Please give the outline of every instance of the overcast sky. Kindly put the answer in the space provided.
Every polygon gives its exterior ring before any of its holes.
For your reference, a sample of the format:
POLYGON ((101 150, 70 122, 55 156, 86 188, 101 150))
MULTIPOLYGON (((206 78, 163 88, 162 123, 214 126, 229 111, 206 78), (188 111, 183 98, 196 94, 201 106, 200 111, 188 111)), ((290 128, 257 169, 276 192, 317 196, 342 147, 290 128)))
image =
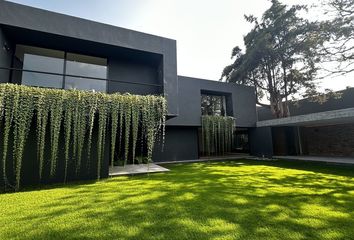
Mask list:
MULTIPOLYGON (((230 57, 232 48, 237 45, 243 46, 243 37, 251 29, 251 25, 245 22, 243 14, 252 14, 259 17, 270 6, 270 2, 266 0, 221 0, 217 1, 211 0, 11 0, 15 2, 41 8, 79 17, 153 34, 177 40, 178 74, 187 76, 203 78, 213 80, 218 80, 224 67, 231 63, 230 57)), ((354 86, 354 73, 350 76, 324 79, 320 85, 323 88, 330 88, 336 90, 343 89, 347 86, 354 86)), ((286 4, 305 3, 311 2, 304 0, 283 0, 286 4)))

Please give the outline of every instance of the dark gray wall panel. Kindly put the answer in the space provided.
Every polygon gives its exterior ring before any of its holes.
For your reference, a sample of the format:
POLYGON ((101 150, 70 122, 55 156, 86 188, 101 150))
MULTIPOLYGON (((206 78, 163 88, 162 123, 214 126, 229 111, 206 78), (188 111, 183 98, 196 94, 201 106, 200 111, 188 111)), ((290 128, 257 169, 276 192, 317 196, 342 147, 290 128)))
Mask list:
POLYGON ((178 85, 176 59, 176 41, 171 39, 161 37, 122 28, 65 15, 26 6, 4 1, 0 1, 0 24, 25 29, 68 37, 75 39, 79 39, 91 42, 96 42, 108 45, 141 51, 154 53, 163 55, 162 69, 163 73, 164 93, 168 101, 168 110, 171 115, 178 113, 177 96, 176 90, 178 85))
POLYGON ((153 155, 153 162, 173 161, 188 160, 193 160, 198 159, 198 129, 194 127, 167 127, 166 131, 166 135, 164 149, 165 150, 161 151, 161 145, 157 144, 155 147, 153 155))
MULTIPOLYGON (((158 78, 158 66, 149 66, 145 64, 137 63, 129 61, 119 60, 113 59, 109 59, 108 64, 108 78, 121 81, 130 82, 149 84, 156 84, 154 85, 162 84, 158 78)), ((128 92, 132 94, 139 94, 143 95, 150 94, 157 94, 161 93, 161 87, 155 86, 142 85, 123 83, 111 81, 108 84, 108 92, 110 93, 117 92, 124 93, 128 92)))
POLYGON ((263 157, 272 157, 273 155, 272 131, 270 127, 262 127, 258 128, 251 128, 250 127, 249 132, 250 154, 254 156, 263 157))
MULTIPOLYGON (((0 28, 0 67, 7 67, 7 68, 11 67, 11 63, 13 51, 13 47, 11 43, 7 37, 5 35, 1 27, 0 28)), ((5 83, 9 81, 10 71, 0 69, 0 83, 5 83)))
POLYGON ((253 88, 241 85, 234 84, 187 77, 178 76, 179 82, 178 94, 179 114, 177 117, 170 119, 167 123, 168 125, 201 126, 201 91, 217 92, 223 94, 230 94, 232 98, 232 109, 233 115, 236 119, 237 126, 242 127, 251 127, 255 126, 256 118, 256 100, 253 88))

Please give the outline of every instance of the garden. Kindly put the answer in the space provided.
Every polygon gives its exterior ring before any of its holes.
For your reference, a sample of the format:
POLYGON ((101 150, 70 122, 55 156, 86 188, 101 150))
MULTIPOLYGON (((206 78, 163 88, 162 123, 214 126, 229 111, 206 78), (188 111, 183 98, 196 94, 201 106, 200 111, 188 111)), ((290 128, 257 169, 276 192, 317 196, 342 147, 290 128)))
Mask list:
POLYGON ((354 234, 354 168, 350 166, 332 165, 320 163, 296 162, 280 160, 274 161, 236 160, 225 162, 211 162, 164 165, 172 171, 165 173, 119 177, 96 181, 87 181, 53 185, 39 188, 25 188, 23 192, 0 194, 0 220, 1 224, 0 239, 350 239, 354 234))

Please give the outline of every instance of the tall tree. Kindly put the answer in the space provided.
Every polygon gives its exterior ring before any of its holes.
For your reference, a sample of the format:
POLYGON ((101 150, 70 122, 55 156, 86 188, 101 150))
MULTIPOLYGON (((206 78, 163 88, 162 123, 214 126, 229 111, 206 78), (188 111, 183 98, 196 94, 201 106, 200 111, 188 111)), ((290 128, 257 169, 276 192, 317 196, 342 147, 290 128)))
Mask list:
POLYGON ((328 18, 320 24, 322 24, 323 33, 327 39, 322 48, 321 49, 322 62, 329 62, 334 63, 334 68, 326 69, 331 74, 346 74, 354 71, 354 0, 327 0, 324 4, 325 15, 328 18))
POLYGON ((277 0, 271 0, 272 4, 270 8, 265 11, 260 21, 254 16, 245 16, 245 20, 254 25, 252 29, 244 38, 245 53, 237 46, 232 51, 232 58, 234 62, 223 70, 222 79, 231 82, 253 86, 255 87, 258 103, 262 105, 261 100, 264 96, 269 100, 272 113, 278 118, 289 116, 288 104, 289 98, 297 94, 312 94, 316 92, 316 84, 314 80, 317 70, 315 64, 317 60, 317 56, 316 52, 317 46, 322 44, 318 35, 319 25, 311 22, 299 16, 301 12, 307 10, 306 6, 296 5, 289 7, 281 3, 277 0))

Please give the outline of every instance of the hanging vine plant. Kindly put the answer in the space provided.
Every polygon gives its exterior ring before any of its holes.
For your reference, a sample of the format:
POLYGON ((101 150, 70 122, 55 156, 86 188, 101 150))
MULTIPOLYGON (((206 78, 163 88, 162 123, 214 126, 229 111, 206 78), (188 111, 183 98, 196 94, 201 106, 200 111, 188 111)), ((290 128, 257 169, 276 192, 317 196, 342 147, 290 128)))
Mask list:
POLYGON ((34 100, 32 95, 24 88, 19 88, 19 100, 18 109, 14 115, 14 142, 13 155, 15 166, 15 179, 16 183, 15 186, 15 190, 18 190, 20 186, 21 169, 22 165, 22 159, 26 140, 32 120, 34 108, 34 100))
POLYGON ((232 117, 216 116, 206 115, 202 117, 202 134, 201 132, 202 140, 202 153, 209 156, 213 154, 216 155, 223 155, 227 152, 231 151, 234 141, 233 132, 235 128, 235 119, 232 117))
POLYGON ((137 140, 139 135, 147 148, 146 157, 150 162, 152 156, 152 152, 155 141, 161 133, 163 140, 165 129, 166 101, 164 97, 158 96, 138 96, 127 94, 110 94, 73 90, 60 90, 40 88, 8 84, 0 84, 0 118, 3 122, 2 126, 3 142, 1 168, 3 181, 6 186, 13 186, 15 190, 19 189, 21 181, 22 161, 25 150, 26 142, 30 127, 35 127, 37 139, 37 147, 38 177, 40 181, 45 176, 58 177, 58 163, 63 167, 64 182, 68 180, 69 168, 72 167, 77 176, 81 175, 83 153, 87 152, 87 163, 97 168, 97 178, 100 178, 101 167, 106 155, 106 145, 107 125, 111 125, 110 138, 111 164, 113 164, 115 155, 123 157, 126 164, 130 158, 134 164, 137 140), (97 152, 97 157, 91 157, 91 151, 94 125, 96 117, 98 121, 97 141, 95 148, 97 152), (15 177, 13 185, 9 181, 7 175, 10 165, 14 166, 13 173, 15 177), (63 158, 58 157, 61 148, 63 148, 63 158), (12 158, 9 158, 9 148, 12 148, 12 158), (34 116, 36 120, 36 124, 31 125, 34 116), (64 143, 60 143, 61 135, 63 135, 64 143), (50 139, 46 138, 48 128, 50 139), (8 164, 10 159, 14 160, 12 164, 8 164), (47 148, 49 156, 45 155, 47 148), (45 159, 49 160, 48 165, 45 159), (13 138, 13 142, 8 141, 13 138))

